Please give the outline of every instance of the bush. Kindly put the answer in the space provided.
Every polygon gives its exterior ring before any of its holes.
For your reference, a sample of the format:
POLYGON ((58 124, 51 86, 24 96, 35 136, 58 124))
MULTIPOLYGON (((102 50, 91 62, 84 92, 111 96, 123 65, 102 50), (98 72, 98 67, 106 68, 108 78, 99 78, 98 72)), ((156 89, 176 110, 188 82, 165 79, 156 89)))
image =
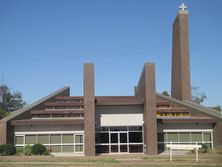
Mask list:
POLYGON ((4 149, 4 145, 0 145, 0 155, 3 155, 4 149))
POLYGON ((202 148, 199 150, 201 154, 202 153, 207 153, 209 150, 207 145, 206 144, 202 144, 202 148))
POLYGON ((22 153, 24 154, 22 155, 30 156, 32 153, 32 146, 28 145, 27 144, 24 148, 22 153))
POLYGON ((24 148, 22 146, 21 148, 17 148, 16 151, 16 155, 21 155, 19 156, 23 155, 24 148))
POLYGON ((41 155, 46 151, 46 147, 44 145, 40 144, 37 144, 33 145, 31 149, 31 153, 34 155, 41 155))
POLYGON ((0 145, 0 154, 4 156, 10 155, 14 155, 16 152, 16 147, 14 145, 10 144, 3 144, 5 145, 0 145))
POLYGON ((52 149, 46 149, 46 151, 42 154, 45 155, 51 155, 52 149))

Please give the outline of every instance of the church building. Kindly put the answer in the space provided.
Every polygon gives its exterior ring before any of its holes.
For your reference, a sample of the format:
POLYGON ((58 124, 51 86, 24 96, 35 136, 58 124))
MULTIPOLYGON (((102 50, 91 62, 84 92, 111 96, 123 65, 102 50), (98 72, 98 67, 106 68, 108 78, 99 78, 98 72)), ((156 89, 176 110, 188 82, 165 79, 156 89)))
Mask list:
POLYGON ((204 144, 211 148, 222 144, 222 117, 221 113, 217 111, 192 102, 191 97, 190 63, 189 46, 188 12, 183 4, 182 4, 173 24, 172 71, 171 96, 166 96, 156 92, 155 68, 155 64, 151 63, 146 63, 143 68, 137 85, 134 90, 134 96, 96 96, 94 92, 94 64, 84 64, 84 96, 70 96, 70 87, 64 87, 41 99, 19 110, 13 112, 7 117, 0 121, 0 144, 10 143, 15 145, 17 148, 38 143, 45 145, 47 148, 51 148, 53 153, 57 154, 64 153, 73 153, 73 155, 92 156, 100 154, 121 154, 142 153, 150 155, 155 155, 166 150, 165 146, 169 143, 182 144, 204 144))

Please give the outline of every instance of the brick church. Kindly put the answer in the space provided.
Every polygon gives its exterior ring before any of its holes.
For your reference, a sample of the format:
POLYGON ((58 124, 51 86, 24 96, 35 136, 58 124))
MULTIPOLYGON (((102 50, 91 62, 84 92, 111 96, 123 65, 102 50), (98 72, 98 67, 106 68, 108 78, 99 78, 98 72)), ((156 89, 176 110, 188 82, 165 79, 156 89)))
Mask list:
POLYGON ((191 101, 191 92, 189 46, 188 11, 182 5, 173 24, 172 75, 171 96, 165 96, 156 92, 155 73, 155 64, 147 63, 144 66, 133 96, 95 96, 94 91, 94 64, 84 64, 84 96, 70 96, 70 87, 64 87, 41 99, 19 110, 15 111, 8 116, 0 121, 0 144, 9 143, 13 144, 18 148, 38 143, 42 144, 51 149, 54 154, 71 153, 74 155, 91 156, 102 154, 119 154, 144 153, 150 155, 155 155, 166 150, 165 146, 169 143, 186 144, 206 144, 210 149, 218 145, 222 145, 222 117, 221 113, 215 110, 196 104, 191 101))

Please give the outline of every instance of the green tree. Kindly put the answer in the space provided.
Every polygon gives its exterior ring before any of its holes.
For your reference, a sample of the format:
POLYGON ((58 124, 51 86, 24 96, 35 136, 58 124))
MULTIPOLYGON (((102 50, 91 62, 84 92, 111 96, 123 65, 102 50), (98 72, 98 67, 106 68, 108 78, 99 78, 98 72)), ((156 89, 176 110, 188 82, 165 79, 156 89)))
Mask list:
POLYGON ((8 86, 4 84, 0 86, 0 119, 5 117, 6 116, 11 112, 19 109, 23 107, 26 103, 23 101, 22 97, 22 93, 18 91, 11 92, 8 86))
POLYGON ((192 101, 195 103, 200 104, 204 102, 207 98, 206 94, 203 92, 199 92, 199 87, 192 87, 192 92, 191 90, 192 94, 192 101))
POLYGON ((211 108, 216 110, 221 111, 221 107, 222 106, 218 105, 214 107, 211 107, 211 108))
POLYGON ((169 93, 166 91, 164 91, 160 94, 167 96, 169 96, 169 93))

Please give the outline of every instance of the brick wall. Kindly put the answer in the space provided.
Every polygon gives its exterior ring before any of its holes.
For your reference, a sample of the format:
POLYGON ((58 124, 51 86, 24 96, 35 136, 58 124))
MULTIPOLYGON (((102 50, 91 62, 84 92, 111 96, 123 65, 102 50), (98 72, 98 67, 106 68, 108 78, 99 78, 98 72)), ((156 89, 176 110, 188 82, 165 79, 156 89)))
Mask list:
POLYGON ((84 124, 85 142, 85 155, 88 156, 94 156, 95 154, 95 109, 94 90, 94 65, 92 64, 85 64, 84 67, 84 124))
POLYGON ((188 13, 186 12, 179 12, 179 13, 176 18, 173 25, 173 38, 172 59, 172 74, 171 89, 171 93, 172 97, 182 101, 191 99, 191 94, 190 77, 190 73, 189 42, 188 21, 188 13))
POLYGON ((156 155, 158 150, 157 145, 157 128, 156 109, 156 97, 155 78, 155 65, 150 63, 144 65, 144 68, 137 86, 135 95, 144 98, 144 109, 143 113, 144 125, 144 143, 146 147, 145 153, 149 155, 156 155))

